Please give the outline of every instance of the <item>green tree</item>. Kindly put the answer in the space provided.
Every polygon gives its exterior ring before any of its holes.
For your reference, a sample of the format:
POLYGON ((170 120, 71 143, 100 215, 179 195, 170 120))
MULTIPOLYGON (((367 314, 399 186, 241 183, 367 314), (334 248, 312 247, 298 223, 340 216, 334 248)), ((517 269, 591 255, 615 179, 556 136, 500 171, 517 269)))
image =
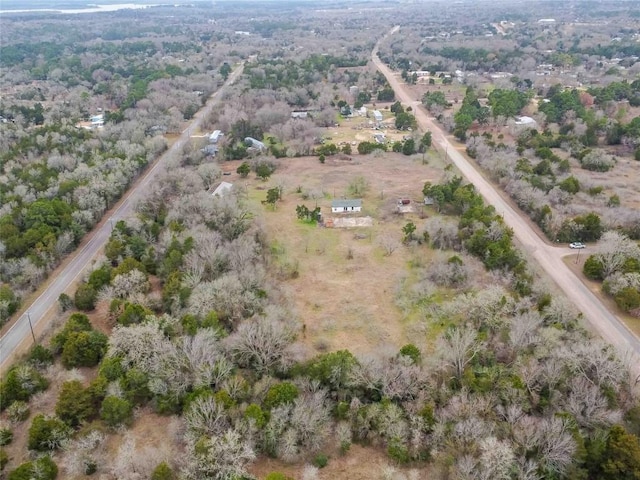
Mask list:
POLYGON ((31 396, 36 393, 45 390, 48 386, 48 381, 34 368, 30 366, 20 365, 16 365, 9 370, 0 383, 0 412, 8 407, 15 401, 28 401, 31 396))
POLYGON ((271 176, 274 170, 272 166, 265 162, 261 162, 255 167, 256 176, 262 180, 265 181, 271 176))
POLYGON ((38 414, 33 420, 28 432, 28 446, 29 450, 45 451, 52 450, 59 448, 63 440, 69 436, 70 430, 68 426, 60 419, 53 417, 46 418, 43 414, 38 414))
POLYGON ((638 437, 626 432, 623 427, 619 425, 615 425, 610 429, 601 464, 602 476, 598 477, 604 480, 636 480, 640 479, 640 443, 638 437))
POLYGON ((61 358, 63 364, 66 368, 87 367, 92 367, 98 364, 106 352, 108 339, 106 335, 96 331, 88 332, 74 332, 70 334, 63 346, 61 358))
POLYGON ((270 205, 271 205, 272 208, 275 208, 276 201, 280 200, 280 189, 276 187, 269 189, 267 192, 266 203, 270 205))
POLYGON ((415 145, 415 141, 411 138, 410 138, 406 140, 405 140, 402 147, 402 153, 405 155, 409 156, 415 153, 416 153, 415 145))
POLYGON ((227 62, 224 62, 222 66, 219 68, 219 72, 222 76, 225 81, 227 80, 232 70, 230 66, 227 62))
POLYGON ((128 424, 132 420, 133 414, 133 406, 128 400, 113 396, 108 396, 104 398, 100 411, 100 417, 108 426, 115 427, 124 424, 128 424))
POLYGON ((413 239, 413 235, 416 230, 416 225, 412 222, 408 222, 402 229, 404 236, 404 241, 407 242, 412 240, 413 239))
POLYGON ((56 415, 68 425, 75 428, 84 421, 90 418, 96 413, 94 408, 92 395, 88 389, 84 389, 80 381, 74 380, 72 381, 64 382, 61 389, 55 409, 56 415))
POLYGON ((55 480, 58 474, 58 468, 55 462, 48 456, 44 456, 32 461, 24 463, 8 474, 7 480, 55 480))
POLYGON ((251 168, 248 162, 243 162, 236 170, 236 171, 240 176, 242 178, 246 178, 250 172, 251 168))
POLYGON ((590 255, 585 262, 583 268, 583 272, 586 277, 595 280, 603 280, 604 264, 594 255, 590 255))
POLYGON ((268 413, 262 410, 260 406, 256 404, 250 404, 246 409, 244 415, 245 419, 253 421, 256 427, 260 429, 264 427, 267 423, 268 419, 268 413))
POLYGON ((74 296, 74 302, 77 308, 81 310, 87 311, 91 311, 95 308, 95 304, 97 300, 97 291, 90 285, 86 283, 82 283, 77 289, 74 296))
POLYGON ((270 410, 281 405, 291 403, 298 397, 299 393, 298 388, 293 384, 289 382, 282 382, 271 387, 266 394, 264 402, 265 407, 270 410))

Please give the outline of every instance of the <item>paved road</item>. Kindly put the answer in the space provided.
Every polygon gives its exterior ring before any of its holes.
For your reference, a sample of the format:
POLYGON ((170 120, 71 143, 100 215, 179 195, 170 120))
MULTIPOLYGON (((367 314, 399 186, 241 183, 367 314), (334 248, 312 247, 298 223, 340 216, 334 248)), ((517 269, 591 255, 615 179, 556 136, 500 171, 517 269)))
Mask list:
POLYGON ((192 134, 198 130, 203 121, 208 115, 224 88, 235 81, 243 72, 243 65, 239 65, 233 72, 222 87, 212 94, 203 108, 195 114, 193 120, 171 147, 152 164, 109 213, 110 217, 104 219, 85 238, 77 250, 73 253, 65 264, 54 271, 49 278, 53 279, 43 292, 28 308, 27 313, 23 314, 0 339, 0 372, 6 371, 17 354, 26 350, 33 342, 30 323, 36 333, 43 331, 53 316, 51 312, 56 308, 59 295, 67 290, 69 286, 76 282, 108 240, 113 226, 118 220, 126 218, 132 213, 138 200, 143 197, 156 176, 161 172, 168 158, 180 153, 192 134))
POLYGON ((372 60, 380 72, 384 74, 401 102, 407 105, 411 105, 419 126, 423 129, 431 131, 434 144, 440 148, 456 166, 468 181, 473 184, 481 195, 503 215, 505 223, 513 229, 514 235, 529 255, 536 260, 548 275, 564 292, 567 297, 578 307, 593 329, 607 341, 624 352, 631 351, 640 356, 640 340, 613 314, 601 302, 573 272, 565 264, 561 258, 568 254, 566 247, 557 247, 547 244, 528 223, 521 211, 512 207, 465 157, 455 148, 440 125, 425 112, 420 101, 415 99, 405 90, 404 85, 378 57, 378 46, 383 40, 398 31, 399 27, 395 27, 379 41, 372 53, 372 60))

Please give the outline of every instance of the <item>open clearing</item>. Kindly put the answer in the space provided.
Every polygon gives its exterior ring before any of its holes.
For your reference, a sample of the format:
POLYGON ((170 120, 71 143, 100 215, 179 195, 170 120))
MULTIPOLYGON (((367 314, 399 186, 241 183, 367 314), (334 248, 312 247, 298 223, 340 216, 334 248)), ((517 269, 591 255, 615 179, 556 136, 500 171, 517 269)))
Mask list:
MULTIPOLYGON (((264 210, 264 222, 274 258, 274 269, 282 280, 282 287, 296 309, 297 316, 303 326, 302 333, 305 344, 316 351, 347 349, 357 354, 368 353, 385 346, 396 349, 408 342, 407 325, 395 303, 395 293, 401 279, 408 274, 408 263, 412 255, 411 250, 401 245, 388 257, 380 244, 381 237, 392 237, 400 244, 402 237, 402 227, 411 220, 421 229, 422 201, 422 187, 426 181, 437 182, 442 174, 442 165, 437 155, 427 154, 427 164, 422 164, 422 154, 409 157, 399 154, 385 153, 378 155, 351 155, 351 161, 328 158, 324 165, 314 157, 283 159, 273 177, 265 183, 255 179, 241 180, 255 208, 264 210), (372 227, 325 228, 298 221, 295 206, 304 204, 311 209, 320 206, 324 218, 335 217, 330 208, 332 198, 363 198, 363 210, 357 217, 372 217, 372 227), (266 197, 266 190, 276 185, 283 188, 283 197, 274 210, 259 203, 266 197), (395 212, 398 197, 410 198, 416 205, 416 213, 401 215, 395 212), (350 194, 349 185, 361 176, 367 185, 363 195, 350 194)), ((234 171, 238 162, 229 162, 224 169, 234 171)))

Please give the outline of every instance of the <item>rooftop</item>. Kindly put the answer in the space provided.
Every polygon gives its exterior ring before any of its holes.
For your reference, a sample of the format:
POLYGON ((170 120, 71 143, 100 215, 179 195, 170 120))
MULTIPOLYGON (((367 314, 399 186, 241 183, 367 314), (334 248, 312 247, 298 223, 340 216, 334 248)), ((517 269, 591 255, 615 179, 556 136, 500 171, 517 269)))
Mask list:
POLYGON ((338 199, 332 201, 332 208, 357 207, 361 207, 362 205, 362 200, 360 199, 338 199))

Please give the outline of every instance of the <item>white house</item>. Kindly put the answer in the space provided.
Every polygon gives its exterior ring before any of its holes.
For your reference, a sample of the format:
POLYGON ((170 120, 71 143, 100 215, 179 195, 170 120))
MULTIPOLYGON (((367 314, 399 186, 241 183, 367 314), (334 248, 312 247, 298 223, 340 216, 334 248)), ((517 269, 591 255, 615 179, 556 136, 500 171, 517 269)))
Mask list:
POLYGON ((229 192, 230 192, 233 187, 233 184, 224 181, 213 191, 212 196, 215 196, 222 197, 229 192))
POLYGON ((383 117, 382 113, 378 110, 374 110, 373 113, 373 115, 375 122, 380 123, 383 121, 383 117))
POLYGON ((308 111, 292 111, 291 114, 291 118, 307 118, 308 116, 308 111))
POLYGON ((104 116, 103 114, 99 114, 90 117, 91 127, 92 128, 102 128, 104 125, 104 116))
POLYGON ((331 205, 332 213, 343 213, 360 212, 362 209, 362 199, 341 199, 339 200, 333 200, 331 205))
POLYGON ((247 137, 243 140, 246 144, 250 144, 250 146, 261 151, 266 150, 266 145, 262 142, 258 140, 251 137, 247 137))

